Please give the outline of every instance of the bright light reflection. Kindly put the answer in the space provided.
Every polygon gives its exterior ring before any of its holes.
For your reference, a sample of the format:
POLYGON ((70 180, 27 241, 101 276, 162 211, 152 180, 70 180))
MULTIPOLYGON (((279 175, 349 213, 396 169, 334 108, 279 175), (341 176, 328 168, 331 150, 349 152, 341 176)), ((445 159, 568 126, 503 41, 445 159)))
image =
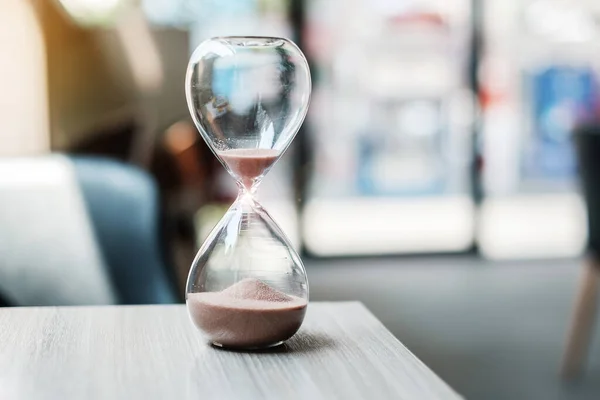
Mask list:
POLYGON ((102 22, 110 18, 115 13, 118 8, 124 4, 124 0, 60 0, 60 2, 69 15, 79 23, 90 24, 102 22))

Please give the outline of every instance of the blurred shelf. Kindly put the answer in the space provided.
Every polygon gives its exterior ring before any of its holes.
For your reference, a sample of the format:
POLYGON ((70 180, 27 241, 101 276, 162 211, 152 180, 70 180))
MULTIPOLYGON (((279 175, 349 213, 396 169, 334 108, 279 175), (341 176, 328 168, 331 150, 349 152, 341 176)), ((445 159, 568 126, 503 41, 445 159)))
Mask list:
POLYGON ((468 195, 453 195, 449 196, 406 198, 380 197, 313 198, 307 203, 303 216, 303 239, 308 251, 318 256, 369 255, 440 252, 458 252, 467 250, 473 245, 475 222, 475 205, 468 195))
POLYGON ((574 257, 580 255, 584 249, 587 237, 586 211, 583 200, 579 194, 573 193, 561 194, 538 194, 516 195, 508 197, 488 198, 483 202, 479 214, 479 247, 483 256, 492 259, 524 259, 574 257))

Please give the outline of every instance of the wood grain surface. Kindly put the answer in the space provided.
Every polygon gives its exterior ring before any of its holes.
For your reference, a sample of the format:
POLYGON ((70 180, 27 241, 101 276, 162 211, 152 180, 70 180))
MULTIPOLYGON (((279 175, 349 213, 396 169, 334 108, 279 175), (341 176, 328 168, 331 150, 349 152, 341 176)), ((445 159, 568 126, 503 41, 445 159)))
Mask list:
POLYGON ((299 333, 284 345, 271 351, 249 353, 221 350, 209 346, 190 322, 184 306, 137 306, 14 308, 0 309, 0 399, 345 399, 457 399, 461 398, 411 353, 360 303, 311 303, 304 324, 299 333))

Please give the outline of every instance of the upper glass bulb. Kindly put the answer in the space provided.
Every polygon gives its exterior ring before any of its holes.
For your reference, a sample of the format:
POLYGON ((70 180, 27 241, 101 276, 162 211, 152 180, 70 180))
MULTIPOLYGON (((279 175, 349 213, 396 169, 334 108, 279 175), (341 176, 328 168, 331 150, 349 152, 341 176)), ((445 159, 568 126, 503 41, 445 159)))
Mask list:
POLYGON ((257 37, 217 37, 204 42, 192 53, 186 77, 186 95, 190 112, 195 123, 205 140, 228 171, 242 186, 249 190, 257 184, 289 145, 300 127, 307 113, 311 89, 311 82, 308 64, 304 56, 295 44, 283 38, 257 37))

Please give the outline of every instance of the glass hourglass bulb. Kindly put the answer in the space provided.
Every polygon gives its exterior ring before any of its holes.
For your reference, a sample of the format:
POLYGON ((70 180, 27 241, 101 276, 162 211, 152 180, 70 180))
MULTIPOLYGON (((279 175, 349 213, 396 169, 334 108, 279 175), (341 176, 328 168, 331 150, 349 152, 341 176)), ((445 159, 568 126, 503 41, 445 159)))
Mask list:
POLYGON ((186 287, 186 302, 192 322, 213 344, 226 347, 257 348, 277 345, 294 335, 302 323, 308 302, 308 285, 304 265, 283 232, 262 206, 253 197, 262 178, 287 149, 301 125, 307 112, 311 89, 310 73, 305 57, 295 44, 283 38, 253 37, 217 37, 204 42, 192 53, 186 76, 186 96, 191 115, 204 140, 239 186, 239 196, 205 241, 192 264, 186 287))

